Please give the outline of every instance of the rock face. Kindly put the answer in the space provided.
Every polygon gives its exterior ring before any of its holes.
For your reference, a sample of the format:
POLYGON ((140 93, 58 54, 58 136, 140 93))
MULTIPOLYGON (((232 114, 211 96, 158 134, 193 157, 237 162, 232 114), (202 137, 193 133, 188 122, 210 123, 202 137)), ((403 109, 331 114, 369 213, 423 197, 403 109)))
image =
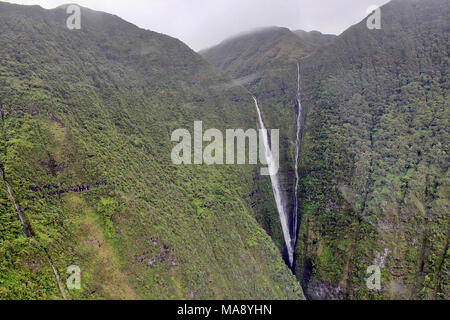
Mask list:
MULTIPOLYGON (((288 30, 276 32, 272 29, 226 41, 202 54, 211 62, 236 77, 245 77, 253 73, 260 74, 259 78, 246 86, 261 99, 261 108, 271 127, 281 129, 282 143, 287 151, 294 138, 294 107, 295 61, 300 61, 302 98, 305 113, 300 161, 301 191, 300 207, 301 217, 296 259, 296 275, 309 297, 319 299, 369 299, 373 298, 430 299, 449 299, 449 233, 448 156, 448 66, 449 31, 447 22, 450 6, 446 0, 413 1, 395 0, 381 8, 382 30, 368 30, 365 20, 351 28, 338 37, 326 37, 319 41, 313 36, 298 31, 296 40, 286 34, 288 30), (371 290, 366 286, 367 269, 375 264, 381 271, 381 290, 371 290), (286 45, 282 39, 289 39, 286 45)), ((283 184, 287 193, 292 193, 292 147, 282 157, 283 184)), ((277 242, 276 218, 266 214, 269 210, 257 208, 263 224, 277 242)))
POLYGON ((318 49, 315 55, 304 59, 304 91, 308 98, 303 142, 301 173, 303 177, 302 228, 299 236, 303 245, 298 247, 299 261, 297 270, 308 293, 314 295, 319 282, 331 288, 324 296, 332 294, 339 288, 345 298, 374 298, 433 299, 448 298, 448 237, 449 233, 448 194, 442 192, 448 184, 447 162, 448 127, 443 120, 448 112, 445 101, 448 89, 448 27, 444 17, 449 13, 450 7, 447 1, 402 1, 398 0, 381 7, 382 30, 369 30, 364 21, 348 30, 331 44, 318 49), (365 279, 369 277, 368 268, 374 264, 381 269, 381 290, 368 290, 365 279), (313 265, 312 271, 307 268, 308 264, 313 265))
POLYGON ((0 185, 0 299, 61 298, 58 282, 65 283, 66 267, 77 264, 82 271, 82 290, 67 292, 68 298, 233 299, 302 299, 304 294, 313 299, 449 299, 449 140, 449 4, 448 0, 394 0, 381 8, 382 29, 369 30, 364 20, 337 37, 272 27, 236 37, 198 54, 176 39, 141 29, 117 17, 83 8, 81 30, 68 30, 64 8, 45 10, 39 7, 0 3, 0 167, 5 183, 0 185), (269 177, 260 175, 256 166, 176 166, 171 162, 172 132, 183 127, 192 132, 194 121, 202 120, 204 129, 256 128, 258 120, 251 94, 256 95, 267 129, 280 129, 280 185, 288 200, 287 210, 293 210, 297 93, 297 62, 300 66, 303 109, 299 171, 301 179, 299 188, 300 226, 294 261, 295 278, 282 260, 283 239, 269 177), (380 291, 369 287, 366 280, 380 270, 380 291))
MULTIPOLYGON (((219 68, 229 73, 233 78, 247 80, 240 83, 257 97, 267 128, 280 129, 280 167, 279 174, 280 182, 287 204, 287 211, 291 216, 294 210, 295 153, 297 102, 297 63, 301 57, 309 55, 315 51, 316 47, 304 41, 286 28, 269 27, 226 40, 217 46, 201 52, 202 56, 219 68)), ((254 185, 256 194, 255 205, 256 216, 261 225, 266 229, 281 251, 285 251, 282 232, 273 197, 270 193, 270 181, 269 177, 256 176, 254 185)))
POLYGON ((53 264, 65 283, 67 266, 78 265, 81 271, 81 290, 67 292, 68 298, 81 299, 103 298, 198 299, 303 299, 301 287, 283 261, 281 254, 254 217, 251 197, 256 166, 175 166, 171 160, 172 143, 171 132, 185 128, 192 132, 194 121, 202 120, 205 129, 254 128, 256 116, 251 96, 240 86, 226 87, 233 81, 178 40, 139 28, 115 16, 81 8, 81 30, 68 30, 66 23, 68 16, 63 8, 45 10, 37 6, 21 6, 0 2, 0 163, 26 223, 32 227, 33 235, 24 240, 19 220, 3 183, 0 188, 0 299, 44 299, 61 298, 52 268, 53 264))

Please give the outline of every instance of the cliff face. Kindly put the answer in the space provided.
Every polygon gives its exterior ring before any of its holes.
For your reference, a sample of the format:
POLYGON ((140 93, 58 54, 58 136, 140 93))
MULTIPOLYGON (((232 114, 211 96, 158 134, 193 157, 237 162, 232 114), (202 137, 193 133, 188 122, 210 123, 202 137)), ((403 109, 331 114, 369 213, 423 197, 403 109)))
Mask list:
POLYGON ((447 0, 404 1, 396 0, 381 8, 382 30, 369 30, 364 21, 348 30, 330 45, 318 49, 317 53, 304 61, 302 86, 307 97, 307 112, 303 138, 301 174, 303 178, 302 224, 298 249, 299 260, 297 272, 310 296, 317 298, 386 298, 423 299, 448 298, 448 237, 449 233, 448 156, 448 60, 449 32, 447 18, 450 8, 447 0), (366 287, 367 269, 372 264, 381 268, 381 291, 371 291, 366 287))
MULTIPOLYGON (((448 161, 448 61, 449 32, 447 20, 450 5, 444 0, 416 1, 396 0, 381 8, 382 30, 368 30, 365 20, 351 28, 335 39, 312 40, 301 33, 298 40, 287 41, 294 47, 280 61, 274 52, 283 52, 284 42, 259 34, 229 40, 203 54, 212 63, 238 77, 244 77, 256 71, 260 76, 247 86, 262 98, 261 106, 271 127, 281 129, 282 142, 288 151, 282 158, 285 191, 292 194, 293 147, 295 116, 295 61, 300 60, 304 124, 300 157, 301 194, 300 205, 301 223, 297 247, 296 274, 308 296, 315 299, 361 299, 400 298, 449 299, 448 249, 449 226, 448 161), (377 265, 381 271, 381 291, 369 290, 366 285, 367 267, 377 265), (251 49, 241 47, 246 43, 251 49)), ((277 224, 277 217, 268 215, 261 219, 273 237, 280 238, 271 228, 277 224)))
POLYGON ((315 299, 449 299, 449 213, 448 140, 449 3, 445 0, 394 0, 381 8, 381 30, 368 30, 365 19, 338 37, 270 28, 232 38, 200 54, 221 70, 217 69, 178 40, 138 28, 117 17, 83 8, 81 30, 69 30, 66 26, 67 15, 63 7, 52 10, 0 2, 0 299, 68 298, 239 299, 303 299, 301 283, 308 297, 315 299), (269 177, 260 175, 256 166, 175 166, 171 160, 171 132, 184 127, 192 133, 194 121, 203 120, 203 129, 257 128, 257 114, 250 94, 257 95, 267 129, 280 129, 280 179, 291 212, 293 208, 297 75, 297 62, 300 66, 303 108, 300 159, 300 223, 295 261, 295 278, 282 261, 283 240, 269 177), (64 285, 69 265, 81 267, 81 291, 68 290, 64 285), (366 286, 367 271, 372 265, 381 270, 381 290, 371 290, 366 286))
POLYGON ((307 32, 302 30, 298 30, 296 31, 292 31, 301 39, 308 44, 313 47, 319 47, 332 43, 338 37, 335 35, 327 34, 323 34, 318 31, 313 31, 307 32))
MULTIPOLYGON (((228 73, 257 97, 267 128, 280 129, 280 182, 287 201, 287 211, 291 214, 294 209, 294 170, 297 102, 296 98, 297 90, 297 64, 301 58, 314 53, 317 47, 306 42, 286 28, 271 27, 258 30, 226 40, 217 46, 201 52, 202 56, 216 66, 228 73)), ((254 206, 258 221, 266 229, 280 249, 284 250, 283 236, 268 177, 255 177, 254 192, 254 206)))
POLYGON ((228 88, 231 80, 178 40, 136 27, 115 16, 82 8, 81 30, 69 30, 66 26, 67 15, 63 7, 51 10, 0 3, 0 134, 0 165, 17 204, 23 214, 28 237, 24 236, 16 211, 3 181, 0 186, 0 299, 62 298, 55 277, 55 271, 65 286, 69 265, 79 265, 81 272, 81 290, 64 290, 68 298, 117 298, 188 299, 208 298, 251 299, 293 299, 304 298, 300 286, 283 262, 281 255, 266 233, 255 220, 249 197, 257 170, 254 166, 174 166, 170 157, 172 148, 171 133, 180 127, 192 131, 194 121, 203 120, 203 129, 256 128, 256 114, 251 96, 241 87, 228 88))

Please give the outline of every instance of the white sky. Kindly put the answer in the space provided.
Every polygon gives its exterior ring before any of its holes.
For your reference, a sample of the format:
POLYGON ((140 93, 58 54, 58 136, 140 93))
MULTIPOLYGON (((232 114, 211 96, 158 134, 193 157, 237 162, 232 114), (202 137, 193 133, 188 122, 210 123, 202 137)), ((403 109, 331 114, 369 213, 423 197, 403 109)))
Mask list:
MULTIPOLYGON (((196 51, 212 46, 233 35, 256 28, 268 26, 275 26, 286 27, 292 30, 302 29, 307 31, 316 30, 326 33, 339 34, 352 25, 359 22, 367 16, 367 9, 372 5, 382 5, 390 0, 76 0, 77 4, 89 8, 114 14, 142 28, 166 34, 180 39, 196 51)), ((5 0, 9 2, 24 4, 37 4, 45 8, 53 8, 70 2, 70 0, 5 0)))

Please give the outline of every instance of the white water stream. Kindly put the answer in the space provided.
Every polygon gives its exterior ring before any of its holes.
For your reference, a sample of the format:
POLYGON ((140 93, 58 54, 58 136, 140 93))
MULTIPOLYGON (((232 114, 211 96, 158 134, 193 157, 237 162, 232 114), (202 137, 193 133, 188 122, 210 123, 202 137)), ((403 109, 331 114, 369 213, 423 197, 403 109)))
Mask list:
POLYGON ((285 203, 281 189, 279 179, 277 172, 277 167, 275 163, 273 154, 269 145, 269 140, 268 133, 263 121, 260 108, 259 107, 257 99, 253 96, 258 115, 262 138, 265 149, 265 156, 269 170, 272 187, 275 200, 280 220, 284 238, 288 254, 289 263, 289 267, 292 267, 293 263, 293 256, 294 248, 292 244, 296 242, 294 238, 294 242, 291 237, 291 233, 289 229, 289 222, 286 210, 285 203))
POLYGON ((299 178, 298 167, 300 147, 300 141, 301 129, 302 121, 301 123, 302 112, 302 108, 300 90, 300 68, 297 62, 297 108, 296 133, 295 156, 295 176, 294 199, 294 206, 292 228, 292 238, 293 242, 292 246, 295 247, 297 229, 298 225, 298 192, 299 178))

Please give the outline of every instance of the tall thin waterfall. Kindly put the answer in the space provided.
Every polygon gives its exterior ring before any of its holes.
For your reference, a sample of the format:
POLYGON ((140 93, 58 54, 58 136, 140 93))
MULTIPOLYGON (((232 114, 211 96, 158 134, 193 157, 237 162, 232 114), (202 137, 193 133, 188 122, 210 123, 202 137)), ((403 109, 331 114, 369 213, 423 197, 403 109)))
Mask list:
POLYGON ((301 120, 302 114, 302 108, 300 90, 300 68, 297 62, 297 104, 298 108, 297 112, 296 129, 296 133, 295 156, 295 176, 294 199, 294 207, 292 227, 292 239, 293 241, 292 246, 295 247, 297 229, 298 225, 297 218, 298 220, 298 192, 299 178, 298 167, 300 147, 300 142, 301 126, 302 124, 301 120))
POLYGON ((7 189, 7 191, 10 197, 15 210, 16 210, 17 214, 22 226, 22 233, 27 237, 29 236, 27 231, 24 219, 22 215, 22 213, 17 204, 13 195, 10 187, 6 179, 2 168, 0 168, 0 173, 1 177, 4 181, 7 189))
POLYGON ((291 234, 289 226, 289 221, 286 210, 285 203, 281 189, 279 179, 275 169, 276 164, 275 163, 271 149, 269 145, 269 139, 267 130, 264 124, 259 106, 256 97, 253 96, 258 115, 260 127, 262 129, 261 133, 265 150, 265 156, 269 170, 272 187, 274 196, 276 203, 284 238, 288 254, 289 266, 292 267, 293 263, 293 257, 295 238, 293 241, 291 234))

